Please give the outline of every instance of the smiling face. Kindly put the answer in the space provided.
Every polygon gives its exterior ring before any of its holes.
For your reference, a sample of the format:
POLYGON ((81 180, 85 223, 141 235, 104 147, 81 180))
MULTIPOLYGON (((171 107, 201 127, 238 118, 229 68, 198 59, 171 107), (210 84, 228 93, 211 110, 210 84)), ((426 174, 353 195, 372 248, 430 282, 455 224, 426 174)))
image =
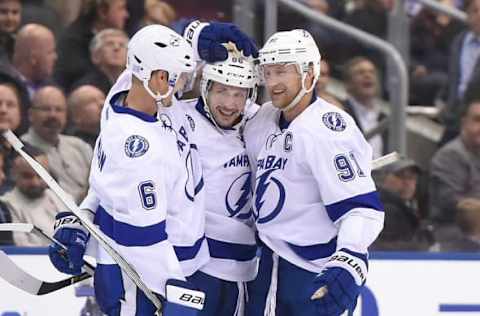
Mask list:
POLYGON ((364 59, 352 65, 348 71, 347 90, 353 97, 362 102, 367 102, 377 96, 379 88, 377 71, 375 65, 368 60, 364 59))
POLYGON ((232 127, 240 121, 248 95, 248 89, 226 85, 218 82, 213 82, 207 95, 207 103, 214 120, 220 127, 227 128, 232 127))
POLYGON ((277 64, 263 65, 263 74, 267 90, 274 106, 280 109, 284 108, 289 105, 301 89, 301 77, 296 66, 293 64, 277 64))

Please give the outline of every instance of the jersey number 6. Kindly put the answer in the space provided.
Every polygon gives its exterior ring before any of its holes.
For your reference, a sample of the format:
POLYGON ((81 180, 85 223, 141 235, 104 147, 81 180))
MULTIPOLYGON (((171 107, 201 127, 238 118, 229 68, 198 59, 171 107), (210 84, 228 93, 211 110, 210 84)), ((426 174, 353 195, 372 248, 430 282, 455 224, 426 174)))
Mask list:
POLYGON ((143 208, 147 210, 150 210, 156 207, 156 198, 155 187, 153 181, 144 181, 139 184, 138 188, 143 208))

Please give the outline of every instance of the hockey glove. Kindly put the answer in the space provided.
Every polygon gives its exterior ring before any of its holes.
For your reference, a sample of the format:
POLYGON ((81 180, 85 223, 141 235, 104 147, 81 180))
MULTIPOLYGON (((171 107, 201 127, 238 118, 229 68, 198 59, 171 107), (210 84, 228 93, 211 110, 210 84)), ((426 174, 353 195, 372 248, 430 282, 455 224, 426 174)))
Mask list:
POLYGON ((62 212, 57 214, 54 228, 55 230, 53 238, 68 248, 66 250, 59 245, 53 242, 49 247, 49 258, 53 265, 61 272, 68 274, 77 275, 81 273, 81 268, 84 264, 83 257, 90 234, 83 226, 76 216, 70 212, 62 212))
POLYGON ((235 25, 231 23, 223 23, 219 22, 203 23, 197 20, 189 24, 186 28, 184 34, 186 40, 192 44, 192 47, 197 48, 199 57, 206 62, 213 62, 226 60, 228 56, 227 49, 222 44, 233 42, 236 46, 238 50, 242 51, 244 56, 252 56, 257 59, 258 55, 258 50, 253 40, 245 34, 235 25))
POLYGON ((338 316, 347 310, 352 311, 355 309, 358 295, 366 280, 368 265, 366 254, 357 253, 344 248, 335 253, 325 265, 324 270, 314 279, 312 289, 308 292, 316 306, 317 316, 338 316))
POLYGON ((166 288, 166 300, 163 304, 163 316, 195 316, 199 314, 199 311, 203 309, 205 300, 205 293, 194 288, 190 283, 179 280, 171 279, 167 281, 166 288))

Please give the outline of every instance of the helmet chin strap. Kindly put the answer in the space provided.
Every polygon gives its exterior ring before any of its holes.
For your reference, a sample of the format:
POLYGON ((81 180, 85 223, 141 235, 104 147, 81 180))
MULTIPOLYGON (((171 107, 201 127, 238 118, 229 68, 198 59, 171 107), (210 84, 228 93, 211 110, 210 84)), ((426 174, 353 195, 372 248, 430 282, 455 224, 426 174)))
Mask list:
POLYGON ((299 102, 305 95, 313 90, 317 81, 315 78, 312 84, 312 86, 308 89, 305 88, 305 85, 306 73, 302 73, 302 87, 298 93, 289 104, 285 107, 281 108, 281 111, 285 112, 288 111, 296 106, 299 102))
POLYGON ((162 101, 164 99, 170 96, 172 93, 174 89, 174 87, 169 86, 168 90, 165 94, 155 93, 152 91, 148 85, 148 81, 144 79, 143 84, 143 85, 146 90, 154 99, 157 106, 157 107, 160 106, 165 107, 165 106, 162 101))

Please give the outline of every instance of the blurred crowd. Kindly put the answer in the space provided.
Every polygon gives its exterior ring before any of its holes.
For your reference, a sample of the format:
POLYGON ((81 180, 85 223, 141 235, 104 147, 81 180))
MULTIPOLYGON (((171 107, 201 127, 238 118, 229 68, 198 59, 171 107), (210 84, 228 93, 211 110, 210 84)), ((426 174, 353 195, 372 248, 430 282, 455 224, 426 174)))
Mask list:
MULTIPOLYGON (((89 165, 100 123, 100 113, 107 93, 125 66, 127 44, 130 36, 146 24, 163 24, 175 28, 179 20, 193 17, 226 21, 232 21, 233 1, 208 0, 204 1, 118 0, 0 0, 0 129, 12 129, 26 144, 26 151, 41 163, 76 201, 80 202, 88 190, 89 165)), ((437 0, 443 4, 465 11, 468 18, 465 24, 425 7, 413 0, 405 0, 404 4, 410 20, 410 53, 408 65, 410 84, 409 104, 435 107, 440 103, 442 111, 436 122, 444 126, 445 132, 427 169, 406 156, 373 173, 386 211, 385 229, 371 249, 379 250, 480 251, 480 91, 478 87, 480 80, 480 0, 437 0)), ((388 125, 390 120, 380 101, 389 95, 385 88, 385 60, 377 51, 345 36, 324 28, 279 6, 279 29, 305 28, 312 33, 322 52, 321 76, 316 89, 317 95, 345 110, 353 117, 373 148, 375 158, 386 154, 388 146, 388 125), (347 94, 346 98, 334 94, 328 89, 332 77, 341 82, 347 94)), ((0 153, 0 222, 29 222, 51 233, 55 214, 65 207, 22 158, 16 155, 8 145, 2 144, 0 153)), ((387 38, 388 15, 398 4, 396 0, 298 0, 312 9, 354 26, 383 39, 387 38)), ((23 234, 1 232, 0 241, 2 245, 37 246, 46 245, 45 241, 23 234)), ((258 1, 256 30, 260 35, 263 1, 258 1)))

